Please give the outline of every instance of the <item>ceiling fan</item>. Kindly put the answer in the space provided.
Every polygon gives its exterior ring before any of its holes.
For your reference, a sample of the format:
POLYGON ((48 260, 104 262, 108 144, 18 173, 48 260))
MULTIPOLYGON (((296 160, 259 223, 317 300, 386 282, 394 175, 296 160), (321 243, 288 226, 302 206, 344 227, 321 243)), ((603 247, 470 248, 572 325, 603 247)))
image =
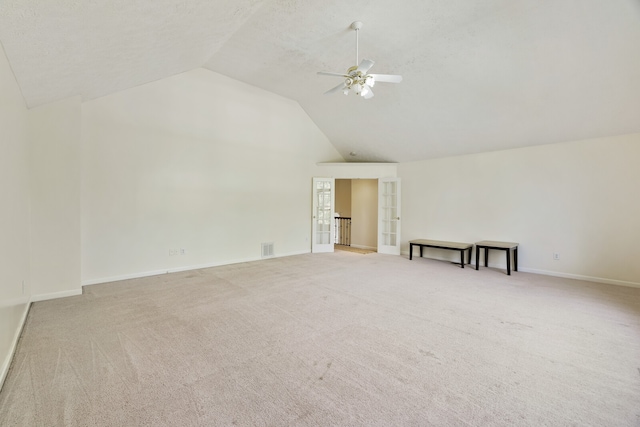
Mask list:
MULTIPOLYGON (((360 65, 356 65, 349 68, 346 73, 342 73, 318 72, 319 75, 323 75, 336 76, 345 78, 344 82, 324 93, 331 94, 342 90, 346 96, 351 90, 357 95, 361 96, 366 99, 370 99, 374 96, 372 88, 376 82, 397 83, 402 82, 402 76, 398 75, 380 74, 368 74, 368 72, 374 64, 374 61, 364 58, 360 65)), ((356 31, 356 64, 358 64, 358 33, 363 24, 359 21, 356 21, 351 24, 351 28, 356 31)))

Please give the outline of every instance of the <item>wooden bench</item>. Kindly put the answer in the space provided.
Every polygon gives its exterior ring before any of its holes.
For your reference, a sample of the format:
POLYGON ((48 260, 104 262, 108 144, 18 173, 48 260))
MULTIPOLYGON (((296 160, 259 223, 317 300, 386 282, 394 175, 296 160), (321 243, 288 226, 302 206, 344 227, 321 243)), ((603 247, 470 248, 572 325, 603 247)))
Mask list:
POLYGON ((463 269, 464 267, 464 252, 468 249, 468 259, 467 263, 471 263, 471 252, 474 244, 455 242, 421 239, 409 241, 410 249, 410 259, 412 261, 413 247, 417 245, 420 249, 420 257, 423 257, 423 247, 428 247, 440 249, 455 250, 460 252, 460 264, 463 269))
POLYGON ((512 242, 488 241, 476 242, 476 271, 479 267, 479 255, 482 248, 485 252, 484 266, 488 267, 489 250, 491 249, 502 250, 506 252, 506 258, 507 274, 511 276, 510 252, 513 252, 514 264, 514 271, 518 271, 517 265, 518 253, 518 243, 512 242))

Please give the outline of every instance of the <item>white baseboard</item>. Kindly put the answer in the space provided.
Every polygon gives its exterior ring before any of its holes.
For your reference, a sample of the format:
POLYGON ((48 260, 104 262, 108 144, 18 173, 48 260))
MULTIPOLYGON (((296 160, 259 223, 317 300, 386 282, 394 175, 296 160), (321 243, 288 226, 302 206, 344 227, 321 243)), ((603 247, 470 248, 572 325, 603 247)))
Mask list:
POLYGON ((21 317, 18 328, 17 327, 11 345, 10 350, 6 356, 0 369, 0 392, 2 389, 6 378, 12 361, 17 347, 18 342, 23 330, 31 305, 31 301, 27 301, 25 305, 24 311, 21 317))
POLYGON ((57 292, 44 294, 32 295, 31 302, 45 301, 48 300, 67 297, 81 295, 83 290, 81 289, 76 289, 72 290, 57 292))
MULTIPOLYGON (((530 273, 578 280, 622 286, 640 288, 640 283, 628 281, 581 275, 577 274, 559 272, 528 268, 519 266, 518 271, 530 273)), ((427 258, 444 261, 458 262, 448 258, 432 257, 431 256, 427 258)), ((492 264, 491 268, 499 268, 506 269, 506 264, 492 264)), ((409 257, 409 251, 404 251, 402 255, 409 257)), ((470 264, 465 264, 475 268, 475 261, 470 264)), ((413 258, 416 258, 415 253, 413 258)))
POLYGON ((291 253, 279 254, 269 258, 254 257, 241 259, 195 265, 186 266, 141 272, 93 279, 83 280, 82 282, 82 286, 87 286, 118 281, 154 276, 172 273, 188 271, 234 264, 257 261, 290 256, 306 254, 311 251, 307 250, 306 251, 292 252, 291 253))
POLYGON ((600 283, 622 286, 640 288, 640 283, 628 281, 624 281, 615 279, 611 279, 596 277, 567 273, 558 272, 534 269, 527 268, 523 268, 519 267, 519 271, 524 272, 539 274, 557 277, 573 279, 586 281, 600 283))

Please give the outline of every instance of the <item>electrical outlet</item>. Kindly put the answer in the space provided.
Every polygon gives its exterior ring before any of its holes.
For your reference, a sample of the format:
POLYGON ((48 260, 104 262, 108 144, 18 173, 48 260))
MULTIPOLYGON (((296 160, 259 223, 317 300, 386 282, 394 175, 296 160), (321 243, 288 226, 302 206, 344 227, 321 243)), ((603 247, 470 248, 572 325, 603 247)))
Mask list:
POLYGON ((558 253, 553 253, 553 259, 556 260, 560 260, 560 254, 558 253))
POLYGON ((177 251, 178 253, 177 249, 170 249, 169 251, 169 255, 172 256, 173 256, 177 255, 177 251))
POLYGON ((185 255, 186 253, 186 249, 182 248, 180 250, 180 255, 185 255))

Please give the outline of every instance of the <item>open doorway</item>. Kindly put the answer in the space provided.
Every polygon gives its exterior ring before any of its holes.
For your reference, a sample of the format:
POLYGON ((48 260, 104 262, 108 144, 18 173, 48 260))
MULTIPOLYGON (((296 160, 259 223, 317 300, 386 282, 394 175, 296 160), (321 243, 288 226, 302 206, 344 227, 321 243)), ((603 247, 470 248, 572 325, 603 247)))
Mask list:
POLYGON ((335 179, 335 207, 336 225, 334 230, 335 236, 335 249, 341 250, 364 251, 376 251, 378 244, 378 179, 335 179))
POLYGON ((401 197, 400 180, 397 176, 397 163, 362 163, 343 162, 339 163, 318 163, 318 176, 313 178, 312 202, 311 253, 335 251, 334 236, 335 213, 342 215, 348 214, 352 218, 349 247, 360 246, 383 254, 400 255, 401 231, 401 197), (347 188, 352 192, 348 195, 349 201, 346 205, 341 202, 340 209, 336 208, 335 198, 336 194, 335 183, 339 180, 346 180, 348 183, 341 183, 342 189, 347 188), (331 230, 329 242, 319 245, 326 240, 325 230, 331 230), (358 210, 368 212, 360 217, 358 210), (322 182, 323 191, 319 191, 320 182, 322 182), (371 238, 377 234, 377 241, 371 238), (377 227, 373 225, 377 222, 377 227))

